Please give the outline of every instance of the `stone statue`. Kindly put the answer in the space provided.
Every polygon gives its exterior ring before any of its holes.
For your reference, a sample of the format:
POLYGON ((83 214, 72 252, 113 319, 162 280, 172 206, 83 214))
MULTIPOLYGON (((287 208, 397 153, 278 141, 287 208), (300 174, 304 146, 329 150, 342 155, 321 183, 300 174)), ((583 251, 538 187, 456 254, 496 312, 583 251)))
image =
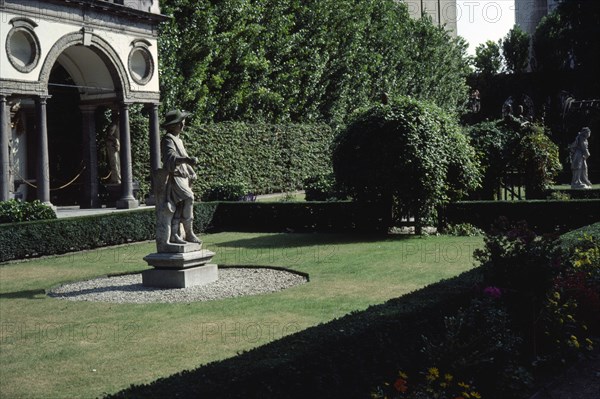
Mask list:
POLYGON ((572 177, 571 186, 572 189, 589 189, 592 185, 588 178, 587 159, 590 155, 588 148, 588 139, 591 134, 591 130, 587 127, 583 127, 572 144, 569 145, 571 160, 572 177))
POLYGON ((119 117, 118 113, 113 111, 110 124, 107 130, 106 145, 106 150, 110 171, 108 183, 111 184, 121 184, 120 158, 120 144, 119 137, 120 133, 119 126, 119 117))
POLYGON ((194 195, 191 188, 191 183, 197 178, 192 166, 196 165, 199 159, 189 156, 179 135, 183 131, 185 124, 185 119, 190 113, 174 110, 166 114, 166 120, 162 126, 167 132, 161 140, 161 153, 163 168, 155 172, 155 183, 157 203, 157 243, 159 247, 166 244, 185 244, 189 243, 202 244, 193 231, 193 211, 194 195), (183 225, 184 235, 180 233, 183 225))

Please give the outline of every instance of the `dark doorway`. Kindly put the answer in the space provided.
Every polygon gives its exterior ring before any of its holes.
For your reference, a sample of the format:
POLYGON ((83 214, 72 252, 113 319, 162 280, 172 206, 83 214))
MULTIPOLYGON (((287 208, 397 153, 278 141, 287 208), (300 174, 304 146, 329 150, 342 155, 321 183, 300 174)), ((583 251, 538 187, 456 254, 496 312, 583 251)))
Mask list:
POLYGON ((78 90, 72 78, 60 64, 56 63, 51 72, 48 89, 51 96, 47 102, 47 115, 50 187, 51 202, 55 205, 79 205, 83 179, 82 170, 83 166, 82 157, 82 129, 81 114, 79 108, 80 98, 78 90))

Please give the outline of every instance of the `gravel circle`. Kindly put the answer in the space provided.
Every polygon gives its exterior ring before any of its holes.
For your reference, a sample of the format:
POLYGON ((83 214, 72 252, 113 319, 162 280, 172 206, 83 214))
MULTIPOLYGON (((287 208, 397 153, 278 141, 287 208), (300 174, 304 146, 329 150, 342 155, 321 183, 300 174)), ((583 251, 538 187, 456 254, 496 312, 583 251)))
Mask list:
POLYGON ((308 282, 307 278, 301 275, 287 271, 267 268, 218 268, 219 279, 215 282, 200 286, 178 289, 170 289, 146 287, 142 285, 142 274, 135 274, 100 278, 62 285, 47 292, 48 296, 55 298, 73 301, 108 302, 117 303, 184 303, 214 300, 276 292, 308 282))

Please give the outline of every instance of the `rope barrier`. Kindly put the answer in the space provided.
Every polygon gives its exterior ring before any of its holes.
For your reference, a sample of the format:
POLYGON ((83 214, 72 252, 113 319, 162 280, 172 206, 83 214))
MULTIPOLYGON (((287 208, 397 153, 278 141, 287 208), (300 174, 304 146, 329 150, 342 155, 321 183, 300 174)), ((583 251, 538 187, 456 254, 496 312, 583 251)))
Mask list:
MULTIPOLYGON (((50 191, 55 191, 63 189, 69 186, 75 182, 81 175, 85 170, 87 168, 84 166, 78 174, 72 179, 67 183, 59 187, 55 188, 51 188, 50 191)), ((36 189, 39 188, 35 185, 29 182, 25 179, 17 172, 13 170, 13 173, 22 181, 29 186, 34 188, 36 189)))

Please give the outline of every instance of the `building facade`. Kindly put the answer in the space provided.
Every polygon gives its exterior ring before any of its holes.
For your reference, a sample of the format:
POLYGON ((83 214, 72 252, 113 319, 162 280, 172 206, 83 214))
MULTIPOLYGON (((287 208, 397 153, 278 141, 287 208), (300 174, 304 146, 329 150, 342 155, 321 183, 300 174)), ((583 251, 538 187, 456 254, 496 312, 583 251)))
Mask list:
POLYGON ((560 0, 515 0, 515 23, 524 31, 532 37, 535 32, 536 28, 542 18, 551 12, 557 7, 560 0))
POLYGON ((431 17, 433 22, 439 26, 443 26, 455 38, 457 34, 457 5, 456 0, 403 0, 407 5, 410 16, 414 18, 419 18, 423 15, 427 15, 431 17))
POLYGON ((79 173, 82 184, 81 207, 99 207, 98 147, 96 119, 98 110, 108 108, 118 115, 120 175, 120 192, 117 208, 137 207, 138 203, 133 194, 129 109, 132 104, 145 104, 149 118, 152 169, 160 166, 158 108, 159 100, 158 55, 157 46, 158 24, 167 18, 160 13, 158 0, 42 0, 0 0, 0 41, 3 45, 0 54, 0 201, 15 197, 21 189, 34 190, 39 201, 51 204, 50 185, 54 174, 70 175, 79 173), (15 181, 25 183, 16 188, 15 181))

